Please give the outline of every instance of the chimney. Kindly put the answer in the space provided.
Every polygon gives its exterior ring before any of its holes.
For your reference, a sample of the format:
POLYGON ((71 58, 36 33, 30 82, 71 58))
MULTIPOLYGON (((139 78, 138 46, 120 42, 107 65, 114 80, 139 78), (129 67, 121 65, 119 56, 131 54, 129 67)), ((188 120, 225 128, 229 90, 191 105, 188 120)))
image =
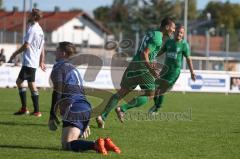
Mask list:
POLYGON ((33 8, 38 8, 38 4, 36 3, 34 3, 33 6, 33 8))
POLYGON ((13 12, 18 12, 19 10, 17 6, 13 6, 13 12))
POLYGON ((54 8, 54 12, 59 12, 60 11, 60 7, 59 6, 55 6, 54 8))

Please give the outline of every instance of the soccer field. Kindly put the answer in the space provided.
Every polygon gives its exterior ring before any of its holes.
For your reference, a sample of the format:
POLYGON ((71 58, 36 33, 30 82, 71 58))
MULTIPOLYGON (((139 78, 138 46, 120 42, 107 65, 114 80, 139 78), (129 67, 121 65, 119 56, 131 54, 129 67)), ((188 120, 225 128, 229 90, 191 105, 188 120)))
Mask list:
MULTIPOLYGON (((133 159, 183 159, 196 158, 239 159, 240 157, 240 103, 240 99, 238 94, 227 95, 223 94, 186 93, 186 94, 172 92, 166 95, 163 109, 158 118, 150 118, 144 115, 153 103, 153 101, 143 107, 138 109, 132 109, 128 115, 128 120, 123 124, 119 123, 113 111, 106 123, 106 129, 98 129, 94 119, 90 124, 92 133, 89 139, 95 139, 100 136, 110 136, 121 149, 122 153, 118 155, 112 152, 106 157, 91 151, 84 153, 78 153, 62 151, 60 143, 60 130, 53 132, 49 131, 47 125, 51 100, 51 90, 40 91, 40 108, 43 113, 43 117, 39 118, 28 116, 16 116, 12 115, 20 106, 19 98, 17 93, 17 89, 0 89, 0 158, 36 159, 59 158, 57 159, 88 158, 110 158, 133 159)), ((28 104, 30 109, 32 109, 32 104, 29 91, 28 93, 28 104)), ((94 98, 89 98, 93 105, 100 101, 94 98)))

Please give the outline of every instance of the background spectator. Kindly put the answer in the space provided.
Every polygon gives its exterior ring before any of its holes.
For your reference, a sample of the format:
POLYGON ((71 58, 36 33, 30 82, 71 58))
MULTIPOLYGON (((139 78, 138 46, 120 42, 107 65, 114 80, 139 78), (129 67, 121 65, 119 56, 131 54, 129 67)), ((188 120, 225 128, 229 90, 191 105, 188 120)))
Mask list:
POLYGON ((4 49, 2 48, 0 52, 0 65, 1 65, 6 62, 6 58, 4 54, 4 49))

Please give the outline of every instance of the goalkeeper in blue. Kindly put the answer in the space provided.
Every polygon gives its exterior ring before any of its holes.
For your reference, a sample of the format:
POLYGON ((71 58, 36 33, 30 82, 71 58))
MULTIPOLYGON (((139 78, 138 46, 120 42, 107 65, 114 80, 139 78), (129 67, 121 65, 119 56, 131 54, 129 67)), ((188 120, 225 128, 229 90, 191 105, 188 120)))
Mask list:
POLYGON ((164 96, 163 94, 173 87, 178 78, 180 74, 182 65, 183 57, 185 57, 189 68, 190 69, 191 77, 192 80, 195 81, 195 76, 193 68, 192 61, 190 57, 190 51, 188 43, 183 39, 184 37, 185 30, 183 25, 178 25, 180 26, 177 26, 175 34, 174 39, 170 39, 166 41, 165 45, 162 48, 159 54, 160 55, 165 54, 165 61, 163 70, 160 73, 160 78, 155 81, 156 85, 156 90, 154 100, 155 105, 149 109, 149 113, 151 114, 155 114, 161 107, 163 102, 164 96))
POLYGON ((110 150, 120 154, 120 149, 112 142, 110 138, 100 138, 95 141, 88 141, 80 138, 87 138, 90 134, 89 123, 91 115, 91 105, 88 101, 85 95, 83 86, 83 82, 80 74, 78 70, 70 62, 70 60, 76 52, 76 48, 72 43, 68 42, 60 42, 55 54, 56 58, 56 63, 53 67, 51 78, 53 85, 52 101, 48 126, 50 130, 55 131, 59 123, 60 123, 57 116, 58 111, 61 117, 63 125, 62 128, 62 149, 67 150, 78 152, 89 150, 93 150, 98 152, 106 156, 110 150))

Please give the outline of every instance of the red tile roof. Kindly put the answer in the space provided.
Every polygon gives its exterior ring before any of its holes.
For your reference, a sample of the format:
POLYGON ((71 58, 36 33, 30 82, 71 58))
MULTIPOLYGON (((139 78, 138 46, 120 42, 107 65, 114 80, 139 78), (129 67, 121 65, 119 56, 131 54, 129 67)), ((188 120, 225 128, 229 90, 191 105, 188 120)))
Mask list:
MULTIPOLYGON (((52 32, 67 22, 76 17, 80 17, 82 16, 90 21, 97 27, 108 34, 111 34, 111 32, 106 28, 98 22, 90 17, 89 15, 84 12, 80 11, 70 11, 68 12, 64 11, 61 11, 57 12, 43 12, 43 17, 39 22, 45 32, 52 32)), ((23 25, 23 19, 24 13, 22 12, 14 12, 0 11, 0 30, 15 31, 20 32, 24 29, 22 29, 23 25)))

